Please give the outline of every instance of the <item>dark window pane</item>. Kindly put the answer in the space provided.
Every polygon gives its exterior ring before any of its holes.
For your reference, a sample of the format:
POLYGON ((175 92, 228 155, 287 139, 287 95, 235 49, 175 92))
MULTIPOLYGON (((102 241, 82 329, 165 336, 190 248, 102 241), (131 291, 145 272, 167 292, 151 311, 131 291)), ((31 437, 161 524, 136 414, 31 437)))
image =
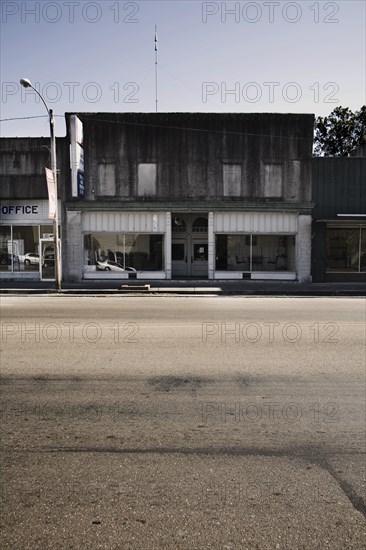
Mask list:
POLYGON ((184 261, 185 257, 185 245, 182 243, 173 243, 172 246, 172 261, 184 261))
POLYGON ((206 244, 194 244, 194 260, 197 261, 207 261, 208 259, 208 245, 206 244))
POLYGON ((360 228, 348 228, 344 229, 340 228, 328 228, 327 233, 326 247, 327 261, 327 271, 340 272, 354 272, 359 270, 359 248, 360 228))

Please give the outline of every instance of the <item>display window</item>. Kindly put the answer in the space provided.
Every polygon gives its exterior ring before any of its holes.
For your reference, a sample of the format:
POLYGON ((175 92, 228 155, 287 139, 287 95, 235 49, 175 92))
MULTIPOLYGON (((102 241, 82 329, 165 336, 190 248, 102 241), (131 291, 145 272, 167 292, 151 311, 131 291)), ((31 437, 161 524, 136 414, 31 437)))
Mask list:
POLYGON ((366 228, 355 227, 353 228, 327 228, 326 249, 327 264, 326 268, 328 272, 362 272, 366 271, 366 228))
POLYGON ((111 272, 124 271, 128 272, 139 271, 160 271, 164 269, 164 235, 160 234, 146 234, 142 233, 138 234, 94 233, 84 235, 84 271, 98 271, 111 272))
POLYGON ((240 234, 216 234, 216 270, 225 271, 265 271, 269 272, 276 271, 295 271, 296 242, 295 235, 266 235, 250 234, 246 235, 240 234))
POLYGON ((10 225, 8 226, 0 226, 0 271, 5 272, 39 272, 40 254, 39 246, 40 238, 53 238, 53 225, 10 225))

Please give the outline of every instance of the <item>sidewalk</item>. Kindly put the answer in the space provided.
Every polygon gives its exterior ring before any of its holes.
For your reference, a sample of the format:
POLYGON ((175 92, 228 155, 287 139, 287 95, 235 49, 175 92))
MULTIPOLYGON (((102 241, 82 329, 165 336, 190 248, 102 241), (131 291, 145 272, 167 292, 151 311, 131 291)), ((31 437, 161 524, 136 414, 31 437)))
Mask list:
MULTIPOLYGON (((292 296, 366 296, 366 283, 355 282, 341 283, 322 283, 300 284, 295 282, 263 281, 201 280, 130 280, 120 281, 115 280, 111 281, 83 281, 76 283, 63 283, 61 295, 134 294, 155 295, 159 294, 180 295, 213 295, 234 296, 245 295, 292 296)), ((35 282, 3 281, 0 294, 52 294, 57 293, 53 283, 35 282)))

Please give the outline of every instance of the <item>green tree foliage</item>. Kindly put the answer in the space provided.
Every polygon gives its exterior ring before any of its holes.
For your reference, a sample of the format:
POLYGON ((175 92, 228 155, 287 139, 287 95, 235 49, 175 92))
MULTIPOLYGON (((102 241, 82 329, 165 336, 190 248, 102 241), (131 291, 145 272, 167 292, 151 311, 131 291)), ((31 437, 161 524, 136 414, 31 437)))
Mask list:
POLYGON ((314 156, 327 156, 331 157, 338 156, 349 156, 350 152, 357 147, 366 143, 366 104, 358 111, 352 112, 349 108, 337 107, 326 117, 317 117, 315 121, 314 152, 314 156))

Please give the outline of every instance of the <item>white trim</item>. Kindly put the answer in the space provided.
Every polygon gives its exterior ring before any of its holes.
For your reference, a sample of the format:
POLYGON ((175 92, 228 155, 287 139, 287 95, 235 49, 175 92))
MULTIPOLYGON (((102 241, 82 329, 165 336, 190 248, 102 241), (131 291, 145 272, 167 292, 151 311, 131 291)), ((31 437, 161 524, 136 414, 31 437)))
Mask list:
POLYGON ((215 264, 216 249, 215 244, 214 221, 214 213, 209 211, 208 216, 208 279, 210 280, 214 278, 215 264))
POLYGON ((84 233, 100 233, 104 232, 113 233, 140 233, 163 234, 166 232, 166 212, 140 212, 92 211, 82 212, 81 219, 81 231, 84 233))
POLYGON ((253 212, 216 212, 214 218, 214 232, 227 234, 240 233, 248 234, 252 233, 271 234, 295 234, 298 230, 297 213, 277 212, 266 212, 257 211, 253 212))
POLYGON ((165 262, 166 278, 171 280, 172 274, 172 230, 171 223, 172 213, 167 211, 165 221, 166 225, 165 232, 165 262))
MULTIPOLYGON (((113 280, 129 280, 129 272, 124 273, 107 271, 99 271, 95 272, 83 272, 83 280, 104 280, 108 281, 113 280)), ((139 271, 141 272, 136 272, 136 279, 155 280, 162 280, 167 279, 167 273, 162 271, 156 272, 139 271)))
POLYGON ((247 280, 243 279, 243 275, 245 274, 249 275, 248 280, 297 280, 296 272, 256 272, 222 271, 214 271, 214 279, 241 280, 247 280))

